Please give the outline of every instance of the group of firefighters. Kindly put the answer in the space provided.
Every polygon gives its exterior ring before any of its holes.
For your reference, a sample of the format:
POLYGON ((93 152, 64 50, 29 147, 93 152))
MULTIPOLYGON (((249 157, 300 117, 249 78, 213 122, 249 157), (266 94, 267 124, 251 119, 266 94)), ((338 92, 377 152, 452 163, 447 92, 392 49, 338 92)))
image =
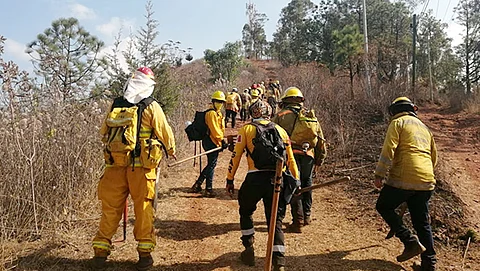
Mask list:
MULTIPOLYGON (((416 270, 434 271, 436 260, 429 220, 428 202, 435 186, 433 168, 436 163, 436 148, 431 132, 417 117, 417 107, 407 97, 399 97, 389 105, 391 119, 375 174, 374 186, 382 189, 376 207, 378 211, 404 245, 404 251, 396 258, 400 263, 421 254, 421 263, 416 270), (417 236, 404 225, 401 217, 394 210, 405 201, 408 207, 417 236)), ((243 152, 247 153, 248 172, 238 192, 241 238, 244 249, 240 256, 242 263, 251 266, 255 265, 253 213, 259 200, 263 200, 266 219, 269 226, 274 190, 275 170, 258 169, 251 155, 255 150, 256 125, 274 126, 285 147, 284 171, 289 171, 294 178, 300 180, 302 188, 312 186, 312 176, 315 166, 322 165, 326 156, 326 144, 320 125, 315 126, 315 144, 306 144, 296 141, 292 132, 298 124, 299 114, 305 110, 303 93, 296 87, 287 88, 280 97, 281 85, 271 80, 266 89, 256 83, 243 93, 252 97, 239 105, 237 109, 245 109, 241 115, 242 120, 253 118, 239 129, 226 176, 225 190, 230 194, 235 192, 234 180, 243 152), (274 99, 270 100, 266 90, 271 87, 274 99), (274 111, 278 102, 278 113, 274 111), (269 103, 275 100, 275 107, 269 103)), ((94 256, 93 264, 96 269, 103 269, 112 248, 112 237, 115 233, 129 194, 133 199, 135 215, 134 235, 138 243, 139 260, 136 264, 137 270, 147 270, 153 266, 152 252, 156 244, 153 223, 154 219, 153 200, 155 196, 156 165, 162 157, 151 153, 158 141, 167 154, 176 159, 174 135, 159 104, 154 100, 145 107, 138 116, 138 140, 143 143, 128 151, 116 152, 114 147, 106 145, 105 172, 98 185, 98 196, 102 203, 102 214, 98 231, 93 241, 94 256)), ((208 154, 208 162, 192 188, 192 192, 202 192, 202 182, 206 181, 205 196, 215 197, 213 190, 213 177, 219 153, 229 146, 224 138, 226 124, 222 111, 226 104, 227 118, 232 118, 234 128, 236 115, 230 113, 229 100, 224 92, 219 90, 212 94, 209 109, 205 114, 205 123, 208 128, 208 135, 201 141, 204 150, 221 149, 208 154)), ((148 67, 142 67, 128 80, 123 97, 124 103, 135 108, 152 95, 155 79, 153 72, 148 67)), ((294 197, 291 203, 292 221, 287 230, 301 234, 303 226, 311 224, 312 191, 294 197)), ((285 215, 287 204, 281 200, 278 205, 277 217, 274 234, 273 257, 273 271, 285 271, 285 249, 282 222, 285 215)), ((115 110, 115 101, 100 132, 106 138, 113 138, 116 130, 108 127, 119 120, 108 122, 129 109, 115 110)))
POLYGON ((266 101, 273 108, 272 114, 274 114, 281 97, 282 88, 278 80, 269 79, 268 83, 266 85, 263 81, 259 83, 254 83, 249 87, 247 88, 240 94, 237 88, 234 88, 226 94, 226 112, 225 121, 228 125, 230 118, 232 122, 231 127, 234 128, 236 123, 236 117, 239 112, 241 121, 244 121, 250 119, 249 106, 260 99, 266 101))

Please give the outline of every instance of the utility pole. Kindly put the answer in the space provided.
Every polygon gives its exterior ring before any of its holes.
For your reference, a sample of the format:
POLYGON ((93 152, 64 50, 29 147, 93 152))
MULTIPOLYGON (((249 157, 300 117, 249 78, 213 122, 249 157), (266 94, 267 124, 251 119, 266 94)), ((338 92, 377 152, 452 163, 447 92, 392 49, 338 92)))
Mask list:
POLYGON ((413 99, 415 100, 415 91, 416 71, 416 46, 417 26, 417 19, 416 14, 413 14, 413 26, 412 24, 413 30, 413 40, 412 45, 413 43, 412 54, 412 96, 414 97, 413 99))
POLYGON ((369 52, 368 47, 368 43, 367 22, 366 1, 367 0, 363 0, 363 9, 364 29, 364 45, 365 55, 364 57, 365 73, 367 85, 366 94, 367 92, 367 97, 371 97, 371 84, 370 77, 369 64, 369 60, 368 54, 369 52))

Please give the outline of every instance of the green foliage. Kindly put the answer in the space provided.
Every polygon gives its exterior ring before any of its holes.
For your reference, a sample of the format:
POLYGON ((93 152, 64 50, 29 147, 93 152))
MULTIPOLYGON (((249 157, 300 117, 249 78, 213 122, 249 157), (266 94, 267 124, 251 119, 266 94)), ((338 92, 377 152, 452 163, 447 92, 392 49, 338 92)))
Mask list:
POLYGON ((42 33, 38 35, 36 40, 27 45, 27 51, 31 56, 36 74, 44 80, 48 90, 56 93, 49 93, 52 95, 62 95, 59 98, 64 100, 74 98, 79 98, 88 94, 88 89, 91 85, 93 81, 103 70, 106 64, 104 59, 99 56, 100 51, 103 47, 104 43, 88 32, 80 25, 77 19, 73 18, 62 18, 52 22, 51 27, 47 29, 42 33))
POLYGON ((458 49, 458 52, 462 60, 465 75, 464 80, 466 86, 466 90, 469 95, 473 93, 472 85, 478 85, 480 80, 480 34, 478 30, 480 29, 480 0, 461 0, 456 8, 457 16, 457 22, 464 27, 463 38, 463 42, 458 49))
POLYGON ((293 64, 297 64, 308 59, 310 55, 310 51, 309 41, 306 34, 307 30, 305 20, 312 15, 315 9, 315 5, 309 0, 292 0, 287 6, 282 9, 280 16, 278 30, 272 35, 274 36, 272 49, 274 55, 283 65, 288 66, 293 64))
POLYGON ((246 14, 248 18, 248 22, 244 26, 242 32, 242 40, 245 50, 245 56, 248 58, 253 58, 257 59, 261 57, 266 54, 266 50, 267 44, 266 36, 264 28, 265 22, 268 20, 266 15, 257 11, 254 4, 250 3, 251 4, 247 4, 247 9, 246 14))
POLYGON ((162 106, 163 110, 167 113, 171 112, 177 105, 179 98, 179 86, 174 81, 170 71, 172 68, 168 63, 164 63, 153 70, 155 77, 156 84, 154 89, 153 96, 162 106))
POLYGON ((238 74, 240 69, 243 65, 243 58, 241 54, 241 46, 240 42, 227 42, 223 48, 217 51, 214 51, 209 49, 205 50, 204 55, 205 62, 206 62, 214 80, 222 78, 232 82, 238 74))
POLYGON ((362 53, 363 39, 363 35, 359 33, 358 25, 346 25, 343 29, 339 30, 334 30, 332 34, 335 42, 335 60, 338 65, 347 69, 349 73, 350 82, 351 96, 353 99, 353 82, 356 71, 359 64, 359 60, 358 56, 362 53))
POLYGON ((430 68, 432 72, 432 81, 434 86, 437 86, 442 91, 448 92, 457 86, 459 81, 459 75, 461 72, 461 63, 459 58, 454 53, 452 49, 451 40, 447 35, 446 32, 448 25, 433 17, 431 10, 429 13, 423 15, 418 27, 417 68, 419 78, 430 78, 429 69, 430 68))
POLYGON ((118 96, 123 94, 124 87, 129 75, 124 71, 118 60, 120 55, 124 57, 128 66, 129 71, 135 71, 138 67, 145 66, 151 68, 155 75, 155 79, 156 83, 153 95, 159 102, 163 104, 163 109, 167 112, 177 105, 178 97, 178 86, 171 75, 170 68, 182 65, 182 61, 187 51, 180 49, 180 42, 171 40, 163 44, 155 43, 159 35, 158 26, 158 22, 154 17, 153 5, 151 1, 148 1, 145 7, 146 11, 146 26, 139 29, 136 36, 131 36, 124 51, 120 51, 121 33, 116 37, 113 52, 107 56, 109 65, 108 74, 110 78, 108 85, 109 91, 113 97, 118 96))

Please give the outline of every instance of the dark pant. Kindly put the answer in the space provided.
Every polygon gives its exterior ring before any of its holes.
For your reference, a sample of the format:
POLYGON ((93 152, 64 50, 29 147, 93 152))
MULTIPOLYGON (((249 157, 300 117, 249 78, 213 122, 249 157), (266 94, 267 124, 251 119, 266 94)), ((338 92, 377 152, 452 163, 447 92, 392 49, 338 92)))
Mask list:
POLYGON ((385 185, 381 191, 376 206, 377 210, 399 239, 405 244, 411 242, 414 237, 408 228, 403 223, 403 219, 394 211, 398 206, 404 202, 406 202, 410 213, 413 226, 418 236, 420 243, 427 248, 425 252, 421 254, 422 266, 428 267, 435 265, 436 259, 431 228, 429 221, 429 200, 433 192, 434 191, 416 191, 399 189, 391 186, 385 185))
POLYGON ((246 121, 247 120, 249 116, 248 115, 248 110, 244 108, 243 107, 240 111, 240 117, 242 121, 246 121))
MULTIPOLYGON (((273 183, 275 175, 274 171, 263 171, 258 172, 248 173, 238 193, 238 201, 240 206, 239 210, 240 216, 240 224, 242 232, 242 244, 246 247, 253 246, 254 226, 252 216, 256 209, 257 204, 261 199, 263 202, 267 225, 269 227, 273 197, 273 183)), ((284 235, 282 229, 282 221, 285 216, 285 211, 286 205, 284 200, 280 196, 275 229, 273 256, 273 261, 274 265, 282 266, 285 265, 285 256, 284 235)))
MULTIPOLYGON (((237 112, 236 112, 232 110, 227 109, 226 112, 226 114, 225 123, 228 124, 230 116, 232 119, 232 128, 234 128, 235 127, 236 119, 237 112)), ((227 126, 226 124, 225 126, 227 126)))
MULTIPOLYGON (((312 196, 312 190, 307 192, 303 193, 298 197, 294 197, 291 203, 291 211, 293 219, 293 222, 302 223, 305 216, 311 216, 312 196)), ((300 175, 301 187, 304 188, 312 186, 312 177, 314 165, 314 160, 311 156, 305 155, 296 154, 294 155, 300 175)))
MULTIPOLYGON (((217 161, 219 153, 218 151, 207 154, 207 164, 202 171, 196 182, 200 185, 202 184, 205 179, 206 181, 206 189, 209 190, 213 189, 213 181, 214 171, 217 164, 217 161)), ((202 141, 202 145, 204 150, 207 151, 213 149, 217 147, 212 141, 209 137, 203 140, 202 141)))

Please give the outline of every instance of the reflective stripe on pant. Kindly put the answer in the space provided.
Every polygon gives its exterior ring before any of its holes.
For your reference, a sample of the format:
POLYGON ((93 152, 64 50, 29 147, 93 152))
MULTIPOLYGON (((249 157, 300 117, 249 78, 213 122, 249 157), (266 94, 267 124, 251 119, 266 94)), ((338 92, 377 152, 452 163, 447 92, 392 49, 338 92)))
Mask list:
MULTIPOLYGON (((298 222, 302 223, 305 216, 311 216, 312 196, 312 191, 307 191, 309 192, 302 193, 301 196, 295 198, 291 203, 291 210, 292 214, 293 222, 298 222)), ((301 187, 306 188, 312 186, 312 177, 314 165, 314 159, 307 155, 302 155, 296 154, 294 155, 300 175, 301 187)))
POLYGON ((107 167, 104 174, 99 183, 98 188, 98 197, 102 202, 102 216, 97 234, 93 241, 93 245, 94 249, 103 249, 110 250, 111 238, 116 232, 123 213, 126 197, 130 194, 134 203, 135 221, 133 233, 138 243, 137 251, 142 252, 152 252, 156 243, 153 224, 154 220, 153 203, 153 199, 155 195, 155 169, 134 168, 133 172, 131 167, 107 167))
MULTIPOLYGON (((242 184, 238 194, 238 200, 240 207, 239 211, 240 215, 240 224, 242 232, 242 244, 246 247, 250 244, 253 237, 254 228, 252 215, 255 212, 257 203, 263 199, 265 213, 267 225, 269 226, 271 214, 273 195, 273 184, 272 184, 275 174, 273 171, 265 171, 261 172, 256 172, 248 173, 245 180, 242 184)), ((282 229, 282 221, 285 215, 285 201, 280 197, 275 230, 273 253, 273 261, 275 265, 285 265, 285 255, 284 235, 282 229)))

